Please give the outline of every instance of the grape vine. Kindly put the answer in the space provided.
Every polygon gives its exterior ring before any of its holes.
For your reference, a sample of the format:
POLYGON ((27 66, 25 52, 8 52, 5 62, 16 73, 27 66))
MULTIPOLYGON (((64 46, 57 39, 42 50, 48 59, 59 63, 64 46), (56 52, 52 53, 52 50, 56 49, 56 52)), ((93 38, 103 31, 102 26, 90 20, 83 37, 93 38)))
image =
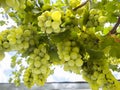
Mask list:
POLYGON ((80 75, 81 74, 85 80, 89 83, 92 90, 99 90, 100 87, 103 90, 120 90, 120 82, 112 75, 111 70, 118 71, 118 67, 120 63, 120 35, 118 30, 120 22, 120 0, 87 0, 83 3, 82 0, 55 0, 53 3, 53 0, 0 0, 0 7, 4 9, 6 14, 7 14, 16 22, 17 26, 13 26, 4 30, 0 31, 0 61, 5 57, 5 52, 15 51, 16 53, 11 59, 11 67, 15 70, 11 73, 14 75, 10 78, 9 82, 14 82, 16 86, 20 86, 22 80, 26 86, 30 88, 34 85, 41 86, 45 84, 48 76, 55 72, 50 68, 54 65, 59 65, 63 66, 64 70, 75 73, 80 75), (26 62, 27 65, 24 65, 23 62, 26 62), (109 24, 109 26, 106 25, 109 24), (19 69, 16 68, 19 67, 19 69))

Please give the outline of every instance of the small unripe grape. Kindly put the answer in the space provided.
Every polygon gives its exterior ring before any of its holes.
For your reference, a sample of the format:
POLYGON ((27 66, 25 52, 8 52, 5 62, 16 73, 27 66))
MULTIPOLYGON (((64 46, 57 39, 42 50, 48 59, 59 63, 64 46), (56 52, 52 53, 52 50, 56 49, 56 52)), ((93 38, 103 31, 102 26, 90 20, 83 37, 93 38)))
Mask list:
POLYGON ((31 31, 29 30, 25 30, 24 33, 25 36, 30 36, 31 35, 31 31))
POLYGON ((61 32, 60 26, 59 28, 55 29, 54 30, 55 33, 57 33, 61 32))
POLYGON ((41 62, 39 60, 35 60, 34 62, 34 66, 37 68, 41 66, 41 62))
POLYGON ((74 66, 74 61, 73 60, 69 60, 68 63, 69 66, 74 66))
POLYGON ((40 57, 44 57, 44 53, 43 52, 39 52, 39 55, 40 57))
POLYGON ((70 58, 74 60, 75 59, 77 59, 78 55, 76 52, 71 52, 70 54, 70 58))
POLYGON ((16 44, 16 39, 14 38, 10 38, 9 41, 9 43, 13 45, 14 44, 16 44))
POLYGON ((7 42, 3 42, 3 47, 5 48, 9 48, 9 43, 7 42))
POLYGON ((104 23, 106 21, 106 17, 104 16, 100 16, 98 19, 98 20, 100 23, 104 23))
POLYGON ((45 59, 46 60, 50 60, 50 56, 47 54, 46 53, 44 57, 45 59))
POLYGON ((47 34, 51 34, 53 31, 53 29, 51 28, 47 28, 46 31, 47 34))
POLYGON ((64 68, 62 68, 66 71, 67 71, 71 70, 69 68, 71 67, 67 64, 69 63, 65 64, 64 63, 64 68))
POLYGON ((43 15, 42 15, 38 17, 38 21, 43 21, 43 23, 46 19, 47 18, 43 15))
POLYGON ((37 48, 34 49, 34 54, 39 54, 40 50, 37 48))
POLYGON ((34 68, 33 70, 32 68, 32 73, 37 74, 41 74, 41 70, 38 68, 34 68))
POLYGON ((41 73, 46 74, 47 70, 47 67, 45 66, 41 66, 40 69, 41 73))
POLYGON ((71 42, 70 41, 66 41, 64 44, 64 45, 69 47, 70 45, 71 47, 71 42))
POLYGON ((47 20, 45 23, 45 27, 50 27, 51 25, 51 20, 47 20))
POLYGON ((79 53, 79 48, 77 47, 73 47, 72 50, 74 52, 79 53))
POLYGON ((51 16, 54 21, 60 21, 61 19, 61 12, 59 11, 56 11, 52 12, 51 16))
POLYGON ((29 43, 25 41, 23 42, 24 48, 25 49, 29 48, 29 43))
POLYGON ((55 21, 53 22, 52 23, 52 28, 54 29, 58 29, 60 24, 60 22, 55 21))
POLYGON ((78 66, 78 67, 83 65, 83 63, 82 59, 78 58, 78 60, 77 58, 75 62, 76 66, 78 66))
POLYGON ((97 11, 96 9, 91 9, 90 11, 90 15, 93 14, 91 15, 95 15, 97 11))
POLYGON ((43 21, 39 21, 38 24, 39 27, 44 27, 44 22, 43 21))
POLYGON ((66 61, 69 61, 70 60, 70 56, 66 54, 64 57, 65 62, 66 61))

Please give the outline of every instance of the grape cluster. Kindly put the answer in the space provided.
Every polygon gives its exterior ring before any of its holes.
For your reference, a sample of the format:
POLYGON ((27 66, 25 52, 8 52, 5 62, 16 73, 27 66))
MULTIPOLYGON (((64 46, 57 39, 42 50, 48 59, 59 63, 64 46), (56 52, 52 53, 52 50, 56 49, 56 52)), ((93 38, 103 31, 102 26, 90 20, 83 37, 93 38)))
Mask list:
POLYGON ((89 19, 88 17, 87 27, 96 27, 100 25, 103 25, 106 21, 107 20, 106 16, 104 16, 100 10, 95 9, 91 9, 89 13, 89 19))
POLYGON ((115 58, 112 57, 108 58, 110 63, 110 64, 114 65, 118 65, 120 63, 120 59, 115 58))
POLYGON ((45 44, 40 44, 37 49, 36 47, 33 52, 34 53, 31 53, 28 59, 28 66, 29 64, 28 68, 25 73, 24 74, 24 81, 26 86, 31 87, 32 86, 34 85, 32 84, 36 84, 40 86, 45 84, 43 83, 45 83, 47 78, 51 73, 49 59, 50 61, 50 57, 47 53, 47 50, 45 44), (26 75, 26 72, 27 72, 31 73, 28 75, 26 75), (31 79, 33 83, 30 82, 31 79), (29 86, 29 83, 31 83, 31 85, 29 86))
MULTIPOLYGON (((35 46, 35 45, 37 42, 34 37, 36 37, 38 39, 36 36, 37 36, 36 32, 31 29, 24 29, 20 27, 16 28, 18 29, 14 28, 9 30, 5 30, 0 33, 0 49, 1 51, 5 51, 8 52, 12 50, 16 50, 21 53, 23 53, 27 51, 29 47, 33 46, 31 47, 35 46)), ((1 56, 3 56, 2 53, 1 56)))
MULTIPOLYGON (((26 8, 25 1, 25 0, 5 0, 6 4, 10 7, 16 9, 14 10, 25 9, 26 8)), ((28 1, 29 1, 31 0, 26 0, 28 1)))
POLYGON ((92 90, 99 90, 100 87, 105 88, 107 88, 104 90, 118 90, 115 88, 119 87, 114 85, 118 85, 118 82, 116 82, 115 78, 114 78, 109 70, 108 62, 107 64, 105 60, 97 60, 95 61, 89 61, 85 63, 87 64, 83 65, 82 69, 83 67, 82 75, 85 80, 88 81, 89 85, 90 84, 92 90), (111 89, 112 88, 114 89, 111 89))
POLYGON ((27 68, 24 73, 23 77, 24 81, 23 79, 25 85, 30 88, 30 87, 34 85, 32 72, 29 68, 27 68))
POLYGON ((80 73, 80 69, 83 64, 82 56, 81 56, 79 52, 80 52, 79 49, 80 51, 79 47, 78 47, 76 42, 74 41, 67 40, 59 43, 57 43, 57 46, 58 52, 57 52, 59 56, 59 58, 60 58, 62 63, 64 63, 64 70, 67 71, 71 71, 78 74, 80 73))
POLYGON ((42 13, 43 14, 38 17, 38 25, 41 29, 41 31, 45 33, 50 34, 54 32, 54 33, 58 33, 61 32, 60 26, 61 22, 61 18, 62 14, 60 10, 56 10, 54 11, 44 11, 46 12, 42 13))

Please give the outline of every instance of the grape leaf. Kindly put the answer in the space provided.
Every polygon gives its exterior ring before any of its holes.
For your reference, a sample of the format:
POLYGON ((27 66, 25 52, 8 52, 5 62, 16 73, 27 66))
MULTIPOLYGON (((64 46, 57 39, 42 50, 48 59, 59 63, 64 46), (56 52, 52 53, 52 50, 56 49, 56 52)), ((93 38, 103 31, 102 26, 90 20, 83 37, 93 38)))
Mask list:
POLYGON ((104 52, 102 51, 95 50, 89 49, 86 50, 90 56, 90 59, 100 59, 105 58, 104 52))

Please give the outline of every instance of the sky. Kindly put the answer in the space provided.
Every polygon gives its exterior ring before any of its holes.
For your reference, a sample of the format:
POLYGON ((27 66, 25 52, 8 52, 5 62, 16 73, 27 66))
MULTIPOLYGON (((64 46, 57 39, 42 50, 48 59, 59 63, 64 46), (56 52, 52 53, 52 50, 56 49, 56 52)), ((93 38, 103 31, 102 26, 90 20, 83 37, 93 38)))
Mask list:
MULTIPOLYGON (((65 82, 63 81, 67 82, 65 81, 70 82, 68 81, 72 82, 85 81, 82 77, 81 75, 77 75, 73 73, 67 72, 64 71, 60 66, 56 66, 56 68, 53 75, 50 75, 47 80, 49 82, 65 82)), ((11 70, 10 63, 11 59, 10 58, 12 53, 5 53, 5 58, 1 61, 0 62, 0 83, 8 83, 9 76, 11 75, 12 68, 11 70)), ((3 29, 4 30, 7 28, 12 26, 13 25, 17 25, 15 23, 11 18, 7 19, 5 16, 5 13, 4 15, 0 14, 0 20, 3 20, 7 23, 5 25, 1 26, 0 27, 0 33, 3 29)), ((114 72, 114 74, 117 79, 120 78, 120 74, 119 74, 116 72, 114 72)), ((0 8, 0 12, 4 10, 0 8)))

